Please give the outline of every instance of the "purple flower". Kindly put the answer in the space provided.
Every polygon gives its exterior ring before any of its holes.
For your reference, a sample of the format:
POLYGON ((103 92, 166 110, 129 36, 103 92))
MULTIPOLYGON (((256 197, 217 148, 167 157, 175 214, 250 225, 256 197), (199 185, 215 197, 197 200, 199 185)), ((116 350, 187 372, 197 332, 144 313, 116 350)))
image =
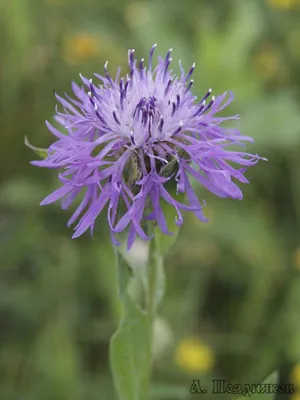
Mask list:
POLYGON ((144 59, 137 61, 134 57, 134 49, 128 52, 129 73, 119 80, 120 69, 115 79, 109 75, 106 62, 104 69, 105 76, 95 75, 101 81, 100 86, 81 76, 83 86, 72 83, 75 99, 56 96, 64 111, 56 111, 55 119, 66 131, 66 135, 47 122, 47 127, 58 140, 50 146, 46 160, 31 162, 37 166, 62 169, 58 176, 62 186, 43 200, 41 206, 61 199, 62 209, 68 208, 80 193, 84 191, 82 201, 68 222, 69 227, 77 221, 73 238, 80 236, 90 227, 91 233, 98 216, 107 204, 107 218, 114 244, 118 244, 114 234, 128 229, 128 249, 130 249, 137 235, 146 240, 151 239, 142 227, 145 220, 155 221, 164 234, 170 235, 161 205, 161 200, 173 206, 177 213, 176 222, 179 226, 183 223, 182 210, 192 211, 200 220, 205 221, 201 205, 191 185, 190 176, 195 179, 208 190, 220 197, 242 198, 242 192, 233 180, 248 183, 244 175, 246 167, 253 165, 259 160, 258 156, 243 152, 229 150, 230 144, 238 145, 253 139, 241 135, 237 129, 220 127, 223 121, 239 119, 237 115, 225 118, 215 115, 230 104, 233 98, 232 93, 225 93, 216 97, 211 95, 211 89, 199 100, 192 94, 194 63, 186 75, 180 63, 181 76, 177 78, 169 69, 172 60, 170 56, 172 49, 167 52, 165 59, 159 57, 157 67, 151 67, 155 44, 150 51, 148 66, 145 66, 144 59), (169 193, 165 186, 166 182, 175 179, 178 192, 186 193, 187 205, 180 202, 169 193), (242 167, 235 169, 232 164, 237 164, 242 167))

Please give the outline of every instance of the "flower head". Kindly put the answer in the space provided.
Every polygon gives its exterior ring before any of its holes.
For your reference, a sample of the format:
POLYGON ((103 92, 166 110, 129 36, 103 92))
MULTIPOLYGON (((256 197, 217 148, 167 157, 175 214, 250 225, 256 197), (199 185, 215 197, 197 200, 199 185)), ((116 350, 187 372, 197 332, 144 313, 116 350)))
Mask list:
POLYGON ((58 140, 49 147, 47 159, 40 161, 33 161, 34 166, 62 169, 58 176, 62 186, 43 200, 41 204, 45 205, 61 199, 62 208, 66 209, 84 189, 85 193, 82 200, 67 224, 72 225, 77 221, 73 238, 80 236, 88 229, 93 230, 96 219, 107 204, 107 218, 114 244, 118 244, 114 234, 128 228, 128 249, 132 246, 137 235, 146 240, 150 239, 143 227, 143 221, 148 220, 156 222, 163 233, 170 235, 160 201, 168 202, 177 212, 176 223, 181 226, 183 219, 181 210, 191 210, 201 221, 206 221, 202 211, 203 205, 199 201, 190 183, 190 176, 217 196, 241 199, 243 194, 232 178, 245 183, 249 182, 244 176, 245 168, 258 162, 259 156, 237 151, 230 151, 228 146, 252 139, 241 135, 238 130, 220 127, 223 120, 236 120, 239 116, 221 117, 215 115, 229 105, 233 98, 232 93, 213 97, 211 88, 199 101, 191 92, 193 81, 191 77, 196 64, 186 73, 180 65, 181 75, 177 78, 169 68, 172 60, 170 48, 164 59, 159 57, 157 66, 152 66, 153 55, 156 45, 151 48, 147 67, 144 60, 136 61, 133 49, 128 52, 129 74, 120 79, 120 69, 115 79, 109 75, 107 62, 104 67, 104 76, 95 74, 102 84, 96 84, 80 75, 83 85, 72 84, 75 99, 56 96, 63 107, 63 112, 57 110, 55 119, 68 133, 62 133, 46 121, 47 127, 58 140), (176 180, 178 192, 186 193, 187 205, 181 202, 170 194, 164 185, 170 180, 176 180), (235 169, 231 163, 238 164, 242 168, 235 169))

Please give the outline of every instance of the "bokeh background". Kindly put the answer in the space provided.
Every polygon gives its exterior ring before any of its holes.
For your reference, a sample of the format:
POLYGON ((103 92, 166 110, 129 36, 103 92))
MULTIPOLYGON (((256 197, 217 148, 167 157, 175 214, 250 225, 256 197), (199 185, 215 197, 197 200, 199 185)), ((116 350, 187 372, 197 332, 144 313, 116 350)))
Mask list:
MULTIPOLYGON (((45 119, 52 120, 56 103, 53 92, 70 93, 70 81, 79 79, 78 73, 91 77, 94 72, 101 72, 106 59, 114 73, 119 65, 126 70, 127 48, 135 48, 138 57, 146 57, 152 43, 158 43, 157 53, 164 54, 170 46, 174 48, 173 60, 181 59, 186 70, 195 61, 195 93, 200 96, 211 86, 216 94, 231 89, 235 94, 235 100, 228 112, 242 114, 239 127, 244 134, 254 136, 255 142, 247 149, 268 158, 247 172, 252 185, 245 185, 243 202, 215 198, 199 187, 198 194, 208 202, 204 212, 211 220, 204 225, 188 214, 177 241, 166 257, 166 297, 160 308, 155 331, 153 400, 170 400, 195 398, 188 393, 193 379, 227 378, 229 382, 260 382, 276 369, 284 373, 290 382, 300 386, 300 0, 146 0, 142 1, 116 0, 0 0, 0 89, 1 93, 0 200, 1 259, 0 268, 0 400, 116 400, 108 365, 108 342, 117 325, 121 309, 116 296, 114 260, 104 217, 100 217, 95 238, 91 239, 87 234, 76 240, 70 240, 71 230, 65 226, 71 211, 61 211, 59 204, 41 208, 38 203, 58 185, 55 172, 36 168, 28 163, 37 157, 24 144, 25 134, 36 146, 47 147, 53 139, 43 123, 45 119)), ((130 255, 138 265, 144 258, 144 244, 139 242, 130 255)))

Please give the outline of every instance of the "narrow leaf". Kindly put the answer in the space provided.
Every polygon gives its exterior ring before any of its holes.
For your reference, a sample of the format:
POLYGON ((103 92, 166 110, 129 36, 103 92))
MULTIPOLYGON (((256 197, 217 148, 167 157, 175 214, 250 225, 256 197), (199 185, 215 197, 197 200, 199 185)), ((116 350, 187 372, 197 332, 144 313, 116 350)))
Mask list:
POLYGON ((162 300, 164 296, 165 290, 165 281, 164 266, 163 257, 160 251, 157 235, 154 239, 155 245, 152 254, 150 254, 150 262, 148 268, 153 269, 151 274, 154 280, 154 304, 155 310, 159 304, 162 300))
POLYGON ((132 269, 122 254, 122 253, 115 249, 117 268, 118 290, 118 294, 120 298, 122 298, 126 295, 128 287, 129 282, 132 277, 132 269))
MULTIPOLYGON (((167 177, 171 176, 172 174, 177 172, 178 170, 178 161, 177 157, 173 155, 171 160, 160 170, 160 176, 167 177)), ((183 149, 179 149, 177 153, 178 155, 178 157, 182 157, 184 154, 185 153, 183 149)))
MULTIPOLYGON (((275 399, 276 395, 276 393, 271 393, 265 394, 263 393, 253 394, 249 391, 249 392, 246 392, 246 384, 243 389, 245 390, 244 394, 236 400, 241 400, 251 396, 251 399, 257 400, 261 400, 270 399, 270 400, 275 399)), ((262 383, 261 385, 276 385, 278 382, 278 373, 279 372, 275 371, 267 377, 262 383)), ((249 388, 250 391, 251 385, 250 383, 249 388)))
POLYGON ((136 305, 132 301, 128 295, 124 296, 124 314, 119 328, 112 338, 110 345, 110 360, 114 381, 120 400, 139 400, 144 398, 148 390, 147 385, 151 355, 149 349, 150 332, 149 325, 149 321, 146 314, 136 305))
POLYGON ((160 172, 160 176, 164 177, 168 177, 178 170, 178 163, 176 157, 173 157, 171 161, 163 167, 162 168, 160 172))
POLYGON ((35 152, 39 157, 43 159, 47 158, 48 154, 48 150, 46 149, 37 147, 31 144, 28 139, 26 135, 24 139, 25 146, 29 148, 35 152))

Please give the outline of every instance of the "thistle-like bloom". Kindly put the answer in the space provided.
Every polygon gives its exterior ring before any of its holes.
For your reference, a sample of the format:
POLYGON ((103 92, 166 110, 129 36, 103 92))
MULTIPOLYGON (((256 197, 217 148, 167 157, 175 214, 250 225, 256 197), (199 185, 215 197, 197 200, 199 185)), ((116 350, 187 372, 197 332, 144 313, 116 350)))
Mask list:
POLYGON ((56 97, 63 107, 64 112, 56 111, 55 119, 67 132, 63 133, 46 121, 47 127, 58 140, 49 147, 46 160, 32 162, 37 166, 62 169, 58 176, 62 186, 43 200, 41 206, 61 199, 62 209, 68 208, 80 193, 84 192, 81 202, 67 224, 72 225, 77 221, 73 238, 80 236, 89 228, 93 231, 95 221, 107 204, 107 218, 114 244, 118 244, 114 234, 128 229, 128 250, 132 245, 137 235, 146 240, 150 239, 143 227, 144 220, 155 221, 163 233, 170 234, 161 205, 162 201, 170 204, 176 211, 176 224, 181 225, 183 221, 181 210, 191 210, 201 221, 206 221, 202 211, 203 205, 199 201, 191 185, 190 176, 216 196, 242 199, 242 193, 232 178, 244 183, 249 183, 243 175, 247 167, 255 164, 260 157, 243 152, 230 151, 229 145, 240 145, 251 138, 242 136, 238 130, 220 127, 223 120, 236 120, 239 116, 221 117, 215 115, 229 105, 233 98, 232 94, 224 94, 214 97, 210 88, 200 100, 190 92, 194 83, 191 79, 195 63, 186 74, 180 64, 181 75, 177 78, 169 69, 171 62, 171 48, 164 59, 159 57, 157 67, 151 68, 155 45, 151 48, 147 67, 143 59, 136 61, 133 49, 128 52, 129 74, 119 80, 120 69, 115 79, 110 76, 106 63, 104 67, 105 76, 95 75, 102 84, 96 84, 80 75, 83 85, 71 84, 76 99, 56 97), (165 186, 168 180, 176 180, 177 192, 185 192, 187 205, 172 197, 165 186), (231 164, 237 164, 242 167, 236 168, 231 164))

